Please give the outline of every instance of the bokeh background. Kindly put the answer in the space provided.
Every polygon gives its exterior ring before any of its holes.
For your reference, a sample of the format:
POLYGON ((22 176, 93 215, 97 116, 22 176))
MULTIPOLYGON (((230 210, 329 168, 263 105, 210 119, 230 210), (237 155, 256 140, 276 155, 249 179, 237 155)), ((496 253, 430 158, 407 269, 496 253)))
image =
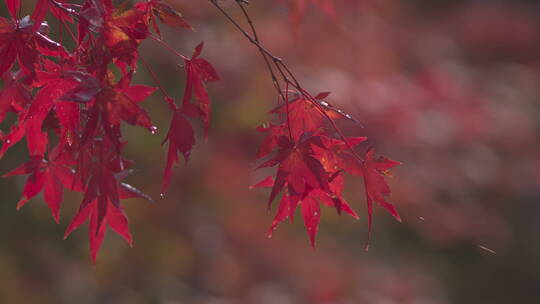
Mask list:
MULTIPOLYGON (((155 136, 141 129, 126 126, 127 156, 135 161, 135 172, 128 181, 157 199, 156 205, 137 199, 124 201, 135 242, 132 249, 115 233, 108 233, 95 266, 90 260, 85 226, 63 241, 62 235, 82 198, 68 193, 59 225, 55 225, 45 204, 37 198, 17 213, 15 206, 24 183, 23 177, 0 180, 0 303, 140 303, 263 304, 520 303, 540 303, 540 4, 534 1, 334 0, 337 19, 310 5, 297 25, 292 26, 287 0, 251 0, 249 8, 264 45, 287 62, 308 91, 333 91, 328 101, 354 115, 366 128, 340 123, 346 134, 367 136, 379 153, 405 163, 393 171, 391 200, 401 213, 404 223, 398 223, 380 208, 376 208, 371 250, 363 251, 368 236, 362 181, 350 177, 346 197, 356 211, 362 214, 360 221, 336 215, 334 210, 324 208, 316 249, 311 248, 301 220, 281 225, 271 240, 265 236, 274 214, 266 213, 267 190, 248 190, 266 173, 254 171, 256 150, 263 137, 254 127, 273 118, 265 113, 275 105, 275 93, 258 52, 205 0, 171 0, 197 31, 164 30, 165 40, 186 55, 201 41, 205 41, 204 57, 213 63, 222 80, 209 85, 214 110, 211 130, 207 142, 200 137, 188 166, 177 166, 170 193, 163 200, 158 197, 166 150, 160 146, 171 118, 158 91, 145 103, 160 131, 155 136)), ((177 58, 150 40, 141 46, 141 54, 156 71, 167 90, 180 98, 185 78, 177 58)), ((0 161, 1 174, 25 161, 25 146, 20 144, 0 161)), ((153 83, 142 65, 135 81, 144 84, 153 83)), ((235 17, 241 17, 232 0, 220 1, 235 17)), ((24 1, 25 12, 31 12, 34 1, 24 1)))

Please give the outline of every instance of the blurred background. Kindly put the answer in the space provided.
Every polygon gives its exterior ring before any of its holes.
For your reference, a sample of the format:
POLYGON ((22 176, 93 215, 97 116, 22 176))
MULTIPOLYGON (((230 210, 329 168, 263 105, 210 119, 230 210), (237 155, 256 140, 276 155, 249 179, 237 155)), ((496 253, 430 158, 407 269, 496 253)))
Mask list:
MULTIPOLYGON (((368 233, 362 182, 350 176, 346 197, 361 218, 357 221, 325 207, 315 249, 311 248, 301 220, 281 224, 271 240, 265 236, 275 213, 266 213, 267 189, 248 190, 268 173, 254 171, 256 150, 263 137, 254 127, 274 118, 265 113, 275 105, 275 93, 259 53, 205 0, 169 0, 195 28, 195 32, 162 27, 166 41, 186 55, 201 41, 206 41, 203 56, 212 62, 222 80, 208 85, 213 103, 213 121, 207 142, 200 135, 188 166, 177 166, 169 195, 158 198, 166 152, 161 145, 171 117, 158 91, 145 104, 160 131, 155 136, 140 128, 125 127, 127 157, 135 161, 135 172, 127 181, 157 199, 155 205, 136 199, 123 201, 135 241, 132 249, 115 233, 109 231, 95 265, 90 260, 86 225, 62 241, 63 233, 81 200, 77 194, 67 194, 58 226, 39 197, 17 212, 15 207, 24 184, 24 177, 1 179, 0 230, 0 303, 136 303, 267 304, 516 303, 540 303, 540 62, 540 4, 534 1, 376 0, 334 0, 337 18, 330 15, 324 1, 310 1, 302 17, 290 10, 293 0, 251 0, 249 8, 266 48, 283 57, 309 92, 333 91, 327 101, 355 116, 366 128, 346 123, 339 124, 346 134, 368 137, 378 153, 405 163, 393 170, 391 202, 396 205, 404 221, 398 224, 382 208, 376 208, 370 251, 363 251, 368 233)), ((177 58, 150 40, 141 45, 141 54, 152 66, 167 89, 178 98, 182 95, 185 76, 177 58)), ((0 161, 1 174, 25 161, 25 146, 20 144, 0 161)), ((153 85, 151 78, 141 65, 135 82, 153 85)), ((232 0, 220 2, 236 17, 241 18, 232 0)), ((23 1, 26 13, 32 11, 34 1, 23 1)), ((1 16, 9 16, 4 5, 1 16)))

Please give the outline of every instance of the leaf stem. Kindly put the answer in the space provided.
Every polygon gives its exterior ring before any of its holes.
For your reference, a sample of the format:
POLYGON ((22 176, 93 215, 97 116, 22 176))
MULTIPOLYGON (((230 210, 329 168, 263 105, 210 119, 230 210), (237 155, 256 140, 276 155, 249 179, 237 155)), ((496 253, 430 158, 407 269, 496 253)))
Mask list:
POLYGON ((157 37, 151 34, 150 33, 149 37, 160 44, 165 48, 178 57, 184 60, 189 60, 189 58, 183 55, 177 51, 164 41, 157 37))
POLYGON ((140 61, 141 61, 153 79, 155 83, 158 87, 165 99, 165 100, 173 111, 176 111, 177 109, 176 105, 174 104, 174 100, 166 91, 159 80, 157 76, 150 65, 146 62, 142 56, 139 56, 140 61))

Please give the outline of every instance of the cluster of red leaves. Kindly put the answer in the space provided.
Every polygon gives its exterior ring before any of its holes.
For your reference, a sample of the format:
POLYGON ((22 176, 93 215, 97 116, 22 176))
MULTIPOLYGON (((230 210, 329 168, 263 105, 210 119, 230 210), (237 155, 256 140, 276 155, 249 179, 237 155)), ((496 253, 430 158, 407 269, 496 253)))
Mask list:
POLYGON ((333 107, 324 100, 330 93, 321 93, 314 97, 305 92, 301 94, 270 112, 279 115, 283 123, 276 125, 261 126, 258 130, 268 134, 258 152, 258 158, 264 158, 275 152, 258 167, 278 167, 275 177, 270 176, 253 187, 271 187, 271 192, 268 204, 268 209, 278 195, 283 192, 276 215, 267 235, 271 237, 278 224, 288 218, 292 221, 297 208, 301 207, 301 212, 312 246, 314 246, 321 214, 320 204, 334 207, 340 215, 342 211, 357 219, 359 218, 343 197, 344 181, 344 173, 363 177, 367 203, 369 231, 371 231, 373 202, 377 202, 388 211, 399 221, 401 220, 393 205, 385 199, 391 193, 384 177, 389 174, 388 170, 401 163, 382 157, 375 158, 373 149, 369 149, 362 158, 353 148, 365 141, 368 137, 344 137, 333 121, 341 118, 353 120, 349 115, 333 107))
MULTIPOLYGON (((0 72, 4 85, 0 93, 0 122, 12 111, 16 120, 7 134, 1 136, 0 157, 21 140, 26 140, 30 161, 3 176, 28 175, 18 209, 41 192, 54 217, 58 223, 64 189, 83 193, 83 198, 78 211, 65 232, 65 237, 88 220, 91 257, 95 260, 108 225, 131 245, 132 241, 127 218, 120 203, 121 199, 139 197, 152 201, 149 197, 122 180, 130 174, 131 163, 121 155, 126 142, 122 140, 121 125, 126 123, 156 132, 149 115, 139 104, 154 92, 156 88, 131 84, 139 59, 138 46, 148 37, 170 47, 162 41, 158 21, 172 27, 192 28, 178 12, 161 0, 151 0, 136 3, 133 7, 116 8, 110 0, 85 0, 82 5, 70 3, 64 0, 39 0, 32 15, 20 18, 21 4, 19 0, 5 0, 11 19, 0 18, 0 72), (77 46, 71 51, 50 38, 45 17, 49 11, 68 32, 77 46), (77 31, 73 33, 69 24, 75 24, 77 31)), ((333 119, 350 116, 332 107, 323 100, 329 93, 323 93, 313 97, 296 85, 300 92, 294 100, 286 100, 272 112, 279 116, 281 123, 258 129, 268 134, 258 154, 258 159, 272 155, 260 168, 277 166, 277 174, 256 185, 272 187, 269 204, 282 193, 279 209, 270 229, 269 237, 280 222, 293 215, 299 205, 313 246, 320 218, 320 202, 358 218, 343 197, 344 172, 363 177, 366 191, 370 232, 373 202, 379 203, 400 221, 397 211, 385 198, 391 192, 383 176, 398 163, 383 157, 375 158, 371 149, 362 157, 354 149, 365 137, 344 138, 333 119)), ((199 119, 203 122, 205 137, 209 128, 211 107, 205 84, 219 79, 211 64, 200 57, 203 47, 202 43, 195 48, 190 58, 173 51, 182 60, 187 74, 184 95, 179 105, 160 87, 172 112, 172 121, 164 142, 168 144, 168 154, 163 179, 162 194, 166 191, 171 179, 173 165, 179 161, 179 152, 188 160, 195 141, 194 131, 190 119, 199 119)), ((334 10, 330 1, 312 0, 330 14, 334 10)), ((307 2, 296 0, 292 14, 302 14, 307 2)))
MULTIPOLYGON (((108 225, 132 244, 127 218, 120 203, 121 199, 139 197, 150 200, 148 196, 122 181, 130 172, 131 162, 122 157, 122 149, 126 142, 122 140, 121 127, 123 123, 146 128, 155 133, 150 117, 139 104, 154 92, 155 88, 132 84, 132 78, 137 69, 138 45, 147 38, 161 39, 157 20, 169 26, 191 28, 178 12, 160 0, 141 1, 130 8, 116 8, 110 0, 85 0, 82 5, 69 3, 64 0, 39 0, 31 16, 20 17, 21 4, 20 0, 5 0, 11 19, 0 18, 0 74, 4 84, 0 94, 0 122, 11 112, 16 120, 7 134, 1 134, 0 157, 22 139, 26 140, 30 161, 3 176, 28 175, 18 208, 43 191, 44 200, 50 208, 54 218, 58 223, 64 189, 83 193, 83 198, 78 211, 66 230, 65 237, 88 220, 91 254, 94 261, 108 225), (45 17, 49 12, 61 23, 74 40, 76 47, 70 51, 50 38, 45 17), (78 28, 75 34, 69 29, 72 23, 78 28)), ((187 159, 195 140, 191 123, 184 117, 201 118, 207 130, 210 117, 210 103, 205 88, 205 82, 217 80, 218 76, 210 64, 199 57, 202 50, 202 44, 196 48, 192 58, 179 55, 185 62, 187 77, 186 91, 180 108, 170 96, 166 100, 173 112, 171 127, 166 138, 169 148, 163 191, 171 178, 172 164, 178 161, 177 153, 182 152, 187 159)))

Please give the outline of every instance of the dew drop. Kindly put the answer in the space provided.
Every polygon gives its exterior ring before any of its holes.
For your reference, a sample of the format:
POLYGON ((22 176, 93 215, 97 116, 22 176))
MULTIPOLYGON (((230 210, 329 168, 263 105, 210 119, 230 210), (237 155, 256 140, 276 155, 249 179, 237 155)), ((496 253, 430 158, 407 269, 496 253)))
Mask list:
POLYGON ((165 193, 160 193, 160 198, 163 199, 165 198, 165 193))
POLYGON ((6 141, 6 144, 10 144, 11 142, 10 138, 9 140, 8 138, 6 141))
POLYGON ((318 212, 314 212, 313 216, 314 214, 314 216, 318 216, 318 212))
POLYGON ((272 234, 268 234, 267 238, 268 236, 268 239, 270 239, 272 238, 272 234))
POLYGON ((71 146, 73 145, 73 139, 71 135, 71 132, 68 132, 67 135, 67 140, 68 146, 72 147, 71 146))
POLYGON ((155 126, 152 126, 148 129, 150 129, 151 134, 156 134, 158 130, 159 129, 155 126))

